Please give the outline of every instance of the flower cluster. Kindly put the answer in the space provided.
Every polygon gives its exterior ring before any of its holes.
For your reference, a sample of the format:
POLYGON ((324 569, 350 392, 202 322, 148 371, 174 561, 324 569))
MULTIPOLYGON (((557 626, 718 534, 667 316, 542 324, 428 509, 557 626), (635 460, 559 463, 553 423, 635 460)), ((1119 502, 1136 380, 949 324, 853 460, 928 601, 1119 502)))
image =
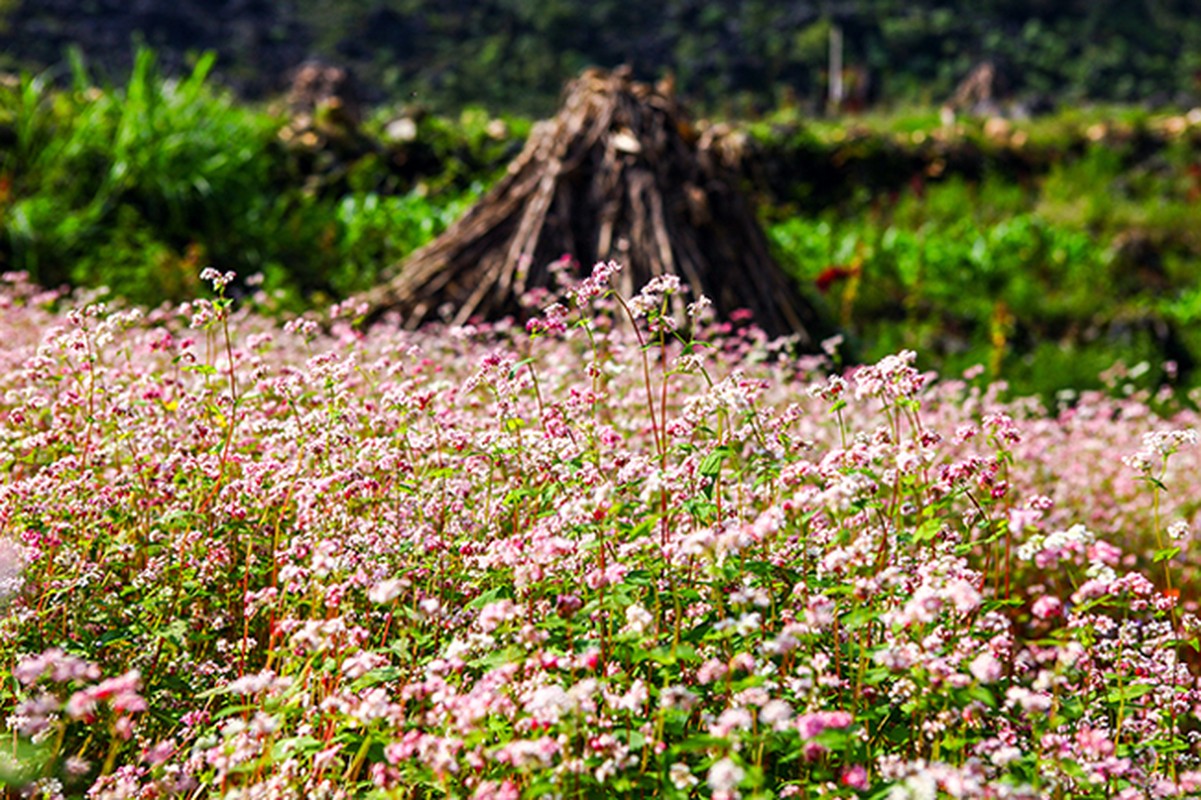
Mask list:
POLYGON ((11 275, 0 286, 0 466, 0 655, 13 677, 0 691, 7 741, 0 776, 32 797, 589 797, 642 794, 666 797, 1201 797, 1201 690, 1195 674, 1199 577, 1190 551, 1201 485, 1193 411, 1160 419, 1146 397, 1087 394, 1062 411, 920 372, 912 352, 837 373, 824 356, 793 357, 752 327, 709 323, 665 301, 682 288, 664 279, 629 301, 626 322, 589 314, 618 268, 603 263, 527 330, 506 323, 410 333, 382 324, 365 333, 337 314, 326 329, 302 319, 285 325, 224 303, 218 326, 204 304, 141 313, 50 296, 11 275))

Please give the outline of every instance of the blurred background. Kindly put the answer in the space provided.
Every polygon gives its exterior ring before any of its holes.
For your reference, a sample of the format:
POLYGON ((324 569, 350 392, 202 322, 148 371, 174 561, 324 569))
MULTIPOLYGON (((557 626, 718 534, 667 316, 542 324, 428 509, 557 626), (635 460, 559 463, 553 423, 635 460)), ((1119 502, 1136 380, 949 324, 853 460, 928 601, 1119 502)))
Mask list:
POLYGON ((263 98, 287 90, 289 71, 306 58, 320 57, 353 69, 369 103, 416 97, 440 112, 477 104, 494 110, 542 117, 552 112, 563 82, 587 66, 630 65, 638 78, 652 81, 670 69, 684 98, 704 113, 759 114, 792 102, 820 111, 826 100, 831 30, 841 32, 844 100, 857 111, 877 104, 941 103, 973 68, 987 60, 997 65, 1008 91, 1034 109, 1079 102, 1186 104, 1196 100, 1201 78, 1201 11, 1192 0, 772 0, 666 0, 652 4, 615 0, 40 0, 0 0, 0 46, 4 68, 41 68, 60 62, 65 47, 77 45, 102 74, 116 80, 132 67, 131 40, 154 47, 166 71, 184 71, 200 51, 216 51, 220 80, 246 98, 263 98))
POLYGON ((564 83, 588 66, 629 65, 638 79, 670 82, 702 129, 724 137, 780 263, 867 360, 905 347, 918 350, 920 365, 954 375, 980 364, 981 380, 1006 379, 1012 391, 1066 404, 1082 389, 1126 392, 1197 386, 1201 334, 1201 8, 1184 0, 833 0, 829 2, 537 0, 0 0, 0 271, 26 271, 44 285, 107 286, 115 295, 152 306, 196 296, 203 265, 261 277, 274 310, 289 314, 364 290, 479 199, 520 149, 533 121, 554 114, 564 83))

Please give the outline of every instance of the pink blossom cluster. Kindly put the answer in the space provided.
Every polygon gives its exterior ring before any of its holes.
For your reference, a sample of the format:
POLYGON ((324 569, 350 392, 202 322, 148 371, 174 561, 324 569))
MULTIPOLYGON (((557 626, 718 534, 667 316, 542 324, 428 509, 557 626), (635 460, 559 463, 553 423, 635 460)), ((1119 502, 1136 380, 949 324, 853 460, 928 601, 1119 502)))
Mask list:
POLYGON ((361 331, 350 313, 280 324, 255 310, 262 297, 143 311, 40 291, 15 274, 0 282, 0 555, 0 653, 14 680, 0 690, 0 711, 20 758, 0 762, 6 779, 30 793, 110 797, 585 797, 645 793, 667 797, 1201 797, 1198 576, 1193 539, 1201 485, 1193 411, 1160 414, 1165 398, 1087 394, 1057 412, 973 383, 922 373, 912 352, 835 373, 826 356, 797 355, 752 327, 706 322, 665 301, 683 288, 662 280, 640 295, 605 301, 618 266, 603 263, 528 329, 505 322, 406 332, 392 322, 361 331))

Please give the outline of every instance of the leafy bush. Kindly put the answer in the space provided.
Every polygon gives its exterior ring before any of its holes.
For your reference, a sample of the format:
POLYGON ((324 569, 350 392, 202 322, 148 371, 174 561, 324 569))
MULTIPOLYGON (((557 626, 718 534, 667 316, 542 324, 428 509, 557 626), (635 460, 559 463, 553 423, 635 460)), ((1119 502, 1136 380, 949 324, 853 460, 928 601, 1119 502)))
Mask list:
MULTIPOLYGON (((1058 390, 1100 388, 1098 375, 1116 361, 1151 364, 1145 380, 1164 381, 1174 359, 1182 372, 1195 366, 1195 343, 1183 318, 1163 313, 1164 298, 1188 290, 1188 266, 1196 259, 1167 244, 1167 233, 1128 255, 1123 243, 1139 245, 1148 235, 1145 228, 1123 228, 1098 209, 1132 206, 1135 200, 1115 198, 1111 184, 1118 172, 1109 160, 1091 157, 1054 170, 1043 185, 1024 188, 993 176, 979 182, 953 178, 938 182, 916 182, 914 187, 856 210, 836 209, 814 218, 789 217, 773 222, 768 229, 781 261, 804 283, 818 288, 867 358, 879 358, 902 347, 919 351, 929 367, 954 373, 982 363, 994 379, 1010 381, 1017 393, 1054 397, 1058 390), (1091 203, 1093 222, 1066 214, 1070 203, 1073 209, 1091 203)), ((1174 375, 1192 383, 1196 376, 1174 375)))
POLYGON ((371 287, 394 262, 439 232, 468 198, 480 193, 459 177, 444 178, 442 195, 435 200, 394 184, 386 188, 393 196, 373 199, 386 166, 358 164, 361 179, 333 190, 313 191, 301 164, 306 154, 287 149, 278 139, 282 118, 240 105, 205 82, 214 57, 204 56, 188 79, 173 82, 158 75, 151 51, 141 50, 128 84, 121 89, 93 87, 80 61, 76 58, 73 90, 55 92, 43 77, 23 76, 16 87, 0 92, 0 129, 11 131, 13 146, 0 151, 0 170, 8 190, 0 194, 0 257, 11 268, 25 270, 44 285, 110 286, 118 295, 147 304, 182 300, 196 294, 198 267, 209 264, 267 277, 267 289, 288 294, 295 309, 314 293, 339 295, 371 287), (347 219, 353 209, 372 209, 361 218, 347 219))
POLYGON ((12 266, 29 270, 45 284, 95 285, 111 281, 135 299, 153 303, 166 296, 195 293, 197 266, 209 260, 236 262, 240 266, 262 255, 247 247, 248 239, 272 217, 267 189, 274 179, 265 151, 274 137, 275 119, 251 113, 212 93, 204 83, 214 57, 203 57, 190 77, 180 82, 166 82, 155 73, 153 55, 143 50, 123 92, 91 86, 77 58, 74 90, 54 93, 40 77, 24 76, 15 91, 4 95, 6 116, 16 135, 14 146, 3 153, 0 168, 9 177, 11 198, 4 215, 4 246, 12 266))

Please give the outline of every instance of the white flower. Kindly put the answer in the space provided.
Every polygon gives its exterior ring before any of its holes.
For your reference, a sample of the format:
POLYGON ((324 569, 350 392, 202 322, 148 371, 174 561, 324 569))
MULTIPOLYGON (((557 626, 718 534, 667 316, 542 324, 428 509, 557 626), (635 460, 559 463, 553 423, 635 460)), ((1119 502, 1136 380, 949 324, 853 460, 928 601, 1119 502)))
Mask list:
POLYGON ((232 694, 255 694, 272 686, 276 678, 276 674, 270 670, 264 670, 263 672, 246 675, 229 683, 226 690, 232 694))
POLYGON ((562 687, 555 685, 538 687, 525 704, 525 710, 539 723, 557 723, 561 716, 569 712, 574 704, 570 696, 562 687))
POLYGON ((628 606, 625 613, 627 622, 626 630, 637 635, 645 634, 652 626, 654 622, 654 618, 644 607, 636 603, 628 606))
POLYGON ((783 731, 786 727, 793 714, 793 710, 787 702, 774 698, 763 706, 759 714, 760 722, 766 725, 770 725, 775 731, 783 731))
POLYGON ((645 704, 649 696, 649 692, 645 683, 640 679, 636 679, 627 692, 619 697, 614 698, 609 702, 614 709, 620 711, 635 712, 640 711, 645 704))
POLYGON ((699 779, 694 776, 688 766, 680 761, 672 764, 669 770, 669 778, 673 786, 679 790, 686 791, 699 783, 699 779))
POLYGON ((17 545, 9 539, 0 538, 0 602, 6 597, 17 593, 22 585, 22 573, 24 566, 24 559, 17 545))
POLYGON ((223 273, 211 267, 207 267, 201 271, 200 279, 205 282, 211 283, 215 291, 221 291, 236 278, 235 272, 227 272, 223 273))
POLYGON ((687 306, 687 316, 694 318, 699 317, 707 311, 712 305, 712 301, 706 296, 702 294, 698 296, 696 301, 687 306))
POLYGON ((903 783, 893 786, 887 796, 888 800, 935 800, 937 796, 937 782, 933 776, 925 772, 921 772, 908 777, 903 783))
POLYGON ((728 792, 736 788, 745 776, 745 771, 728 757, 720 760, 711 766, 707 776, 707 784, 713 792, 728 792))
POLYGON ((993 763, 1000 767, 1004 767, 1008 764, 1021 758, 1022 753, 1019 748, 1011 746, 1004 746, 999 748, 991 754, 990 759, 993 763))
POLYGON ((399 596, 404 587, 404 581, 397 579, 389 579, 381 582, 373 586, 368 592, 368 598, 372 603, 379 604, 384 604, 390 602, 399 596))
POLYGON ((697 696, 683 685, 674 684, 664 688, 660 693, 660 706, 665 709, 678 708, 689 712, 697 703, 697 696))
POLYGON ((760 629, 762 622, 762 616, 757 612, 752 612, 741 615, 735 626, 738 633, 743 636, 748 636, 760 629))
POLYGON ((821 343, 821 347, 824 352, 831 357, 835 356, 839 347, 844 343, 844 337, 840 334, 825 339, 821 343))

